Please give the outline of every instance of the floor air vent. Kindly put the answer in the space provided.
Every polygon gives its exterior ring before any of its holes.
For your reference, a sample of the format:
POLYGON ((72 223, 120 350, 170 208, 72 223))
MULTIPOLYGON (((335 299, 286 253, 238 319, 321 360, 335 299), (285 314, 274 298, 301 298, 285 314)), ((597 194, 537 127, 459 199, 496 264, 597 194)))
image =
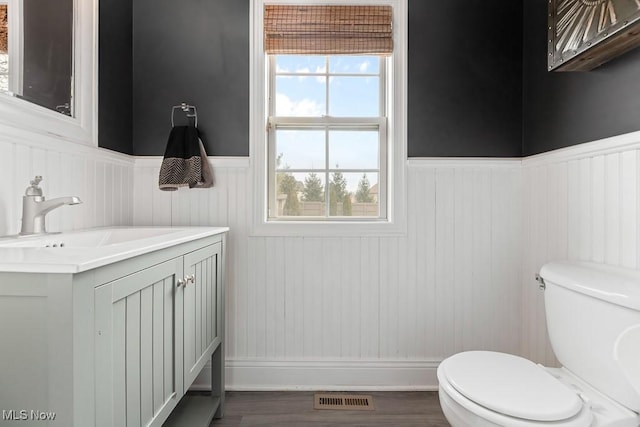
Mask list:
POLYGON ((333 410, 356 410, 360 411, 367 410, 374 410, 373 401, 372 396, 366 395, 336 394, 315 394, 314 399, 314 409, 333 410))

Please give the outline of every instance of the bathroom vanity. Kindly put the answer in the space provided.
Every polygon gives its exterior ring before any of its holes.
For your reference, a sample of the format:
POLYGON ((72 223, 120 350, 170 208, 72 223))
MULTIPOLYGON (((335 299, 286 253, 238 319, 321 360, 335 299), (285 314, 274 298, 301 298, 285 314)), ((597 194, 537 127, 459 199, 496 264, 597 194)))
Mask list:
POLYGON ((105 426, 209 425, 212 418, 222 416, 224 401, 224 256, 227 228, 108 228, 30 238, 0 239, 0 425, 105 426), (185 395, 187 391, 209 360, 211 362, 212 394, 185 395))

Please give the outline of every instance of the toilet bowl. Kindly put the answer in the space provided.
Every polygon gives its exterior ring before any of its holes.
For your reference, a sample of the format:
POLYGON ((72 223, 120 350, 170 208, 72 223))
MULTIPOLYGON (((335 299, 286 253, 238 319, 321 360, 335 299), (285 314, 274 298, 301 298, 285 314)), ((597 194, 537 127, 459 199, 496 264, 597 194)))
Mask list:
POLYGON ((542 427, 640 427, 640 306, 640 271, 583 262, 547 263, 540 271, 542 288, 545 293, 545 309, 550 342, 562 368, 547 368, 520 357, 503 353, 487 351, 473 351, 458 353, 444 360, 438 368, 439 392, 441 406, 452 427, 542 427))
POLYGON ((564 369, 546 368, 520 357, 497 352, 473 351, 457 354, 443 361, 438 369, 440 403, 446 417, 453 427, 471 426, 476 427, 598 427, 602 426, 621 427, 637 427, 640 421, 636 414, 603 395, 564 369))

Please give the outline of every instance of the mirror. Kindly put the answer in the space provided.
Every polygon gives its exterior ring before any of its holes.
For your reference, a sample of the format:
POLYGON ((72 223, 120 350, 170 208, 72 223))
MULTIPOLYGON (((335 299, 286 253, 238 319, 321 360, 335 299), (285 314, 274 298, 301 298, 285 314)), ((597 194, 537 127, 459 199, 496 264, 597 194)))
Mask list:
POLYGON ((98 0, 0 0, 0 5, 6 6, 6 24, 0 34, 6 34, 6 44, 3 76, 8 93, 0 93, 0 138, 26 138, 32 141, 42 140, 42 135, 65 144, 70 141, 97 146, 97 120, 98 34, 97 30, 98 0), (38 22, 32 31, 26 23, 20 24, 20 15, 25 19, 35 13, 39 18, 30 18, 30 22, 38 22), (33 32, 42 33, 38 37, 32 36, 33 32), (40 39, 40 46, 34 43, 40 39), (12 37, 13 32, 17 32, 17 36, 12 37), (45 63, 49 67, 40 67, 45 63))
POLYGON ((73 0, 0 0, 0 93, 16 97, 69 116, 74 116, 73 87, 73 0))

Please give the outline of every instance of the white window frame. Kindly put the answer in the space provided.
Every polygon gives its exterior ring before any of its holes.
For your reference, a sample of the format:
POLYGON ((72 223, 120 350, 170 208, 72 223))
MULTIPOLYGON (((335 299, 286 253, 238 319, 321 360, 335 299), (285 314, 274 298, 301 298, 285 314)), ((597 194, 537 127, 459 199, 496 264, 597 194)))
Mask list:
POLYGON ((390 5, 393 9, 394 54, 387 60, 386 77, 388 82, 384 98, 386 103, 386 191, 386 218, 365 219, 315 220, 269 220, 267 213, 269 193, 269 156, 268 133, 270 129, 268 120, 269 104, 269 76, 268 57, 264 52, 264 6, 268 4, 299 4, 303 0, 257 0, 251 2, 250 93, 250 155, 254 189, 253 223, 251 234, 261 236, 347 236, 400 235, 406 233, 406 155, 407 53, 407 0, 315 0, 303 3, 318 5, 339 4, 390 5))
MULTIPOLYGON (((268 60, 269 85, 268 89, 270 101, 268 123, 269 127, 267 140, 268 148, 268 177, 269 181, 268 196, 268 221, 353 221, 372 221, 387 220, 387 155, 388 143, 386 121, 387 123, 387 107, 386 96, 387 80, 386 76, 387 58, 379 58, 379 71, 376 75, 379 79, 379 102, 378 115, 374 117, 336 117, 324 115, 320 117, 294 117, 276 116, 276 75, 281 75, 276 72, 276 55, 271 55, 268 60), (277 208, 277 192, 275 180, 276 174, 276 132, 277 128, 297 130, 309 130, 314 129, 326 131, 330 129, 359 130, 375 130, 379 134, 378 144, 378 166, 376 170, 345 169, 332 168, 328 164, 323 171, 326 187, 330 181, 329 174, 334 172, 351 173, 378 173, 378 205, 379 215, 375 217, 356 217, 330 216, 328 195, 325 191, 325 215, 321 217, 298 216, 294 217, 279 217, 270 211, 277 208)), ((302 74, 290 73, 294 76, 325 77, 325 92, 327 109, 330 101, 329 79, 332 74, 326 61, 324 73, 306 73, 302 74)), ((368 74, 361 74, 335 73, 341 77, 366 77, 368 74)), ((307 170, 292 170, 292 172, 312 172, 307 170)), ((328 151, 325 163, 329 162, 328 151)), ((329 142, 325 139, 325 150, 329 142)), ((331 57, 335 55, 326 55, 325 58, 331 57)))

